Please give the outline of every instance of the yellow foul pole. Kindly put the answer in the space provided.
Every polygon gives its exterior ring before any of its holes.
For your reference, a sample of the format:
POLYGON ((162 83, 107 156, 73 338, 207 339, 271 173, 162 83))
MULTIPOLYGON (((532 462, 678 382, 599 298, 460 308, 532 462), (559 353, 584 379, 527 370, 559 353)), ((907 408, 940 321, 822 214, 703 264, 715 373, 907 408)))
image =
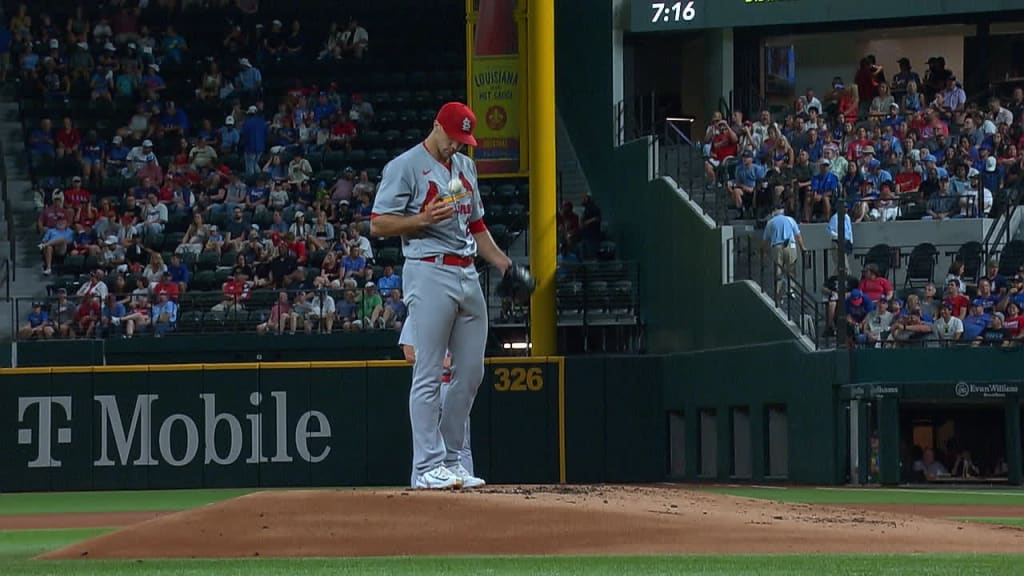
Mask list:
POLYGON ((556 207, 555 51, 554 2, 550 0, 519 0, 528 3, 528 112, 530 165, 529 232, 530 268, 538 284, 531 303, 531 338, 533 356, 548 356, 557 354, 555 292, 555 278, 557 251, 556 207))

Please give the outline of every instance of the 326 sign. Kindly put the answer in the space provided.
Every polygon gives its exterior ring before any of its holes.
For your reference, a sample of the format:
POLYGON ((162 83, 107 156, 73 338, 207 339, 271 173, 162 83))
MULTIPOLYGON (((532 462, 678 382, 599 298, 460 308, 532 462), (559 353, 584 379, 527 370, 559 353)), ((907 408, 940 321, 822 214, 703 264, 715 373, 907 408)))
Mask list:
POLYGON ((544 380, 543 367, 505 367, 494 367, 494 389, 498 392, 537 392, 544 389, 544 380))

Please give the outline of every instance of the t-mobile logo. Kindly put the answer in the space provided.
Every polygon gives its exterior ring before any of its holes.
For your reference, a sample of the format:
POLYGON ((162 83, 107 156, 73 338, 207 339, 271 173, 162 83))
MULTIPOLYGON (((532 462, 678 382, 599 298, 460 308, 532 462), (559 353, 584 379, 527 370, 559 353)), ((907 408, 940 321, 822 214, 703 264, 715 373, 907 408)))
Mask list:
MULTIPOLYGON (((37 437, 33 439, 33 427, 19 428, 17 441, 19 445, 31 445, 34 441, 37 447, 36 458, 27 463, 29 468, 56 468, 61 467, 61 461, 54 458, 51 451, 53 444, 52 439, 54 412, 53 406, 62 407, 64 420, 69 424, 72 417, 71 396, 47 396, 45 397, 23 397, 18 399, 18 423, 24 423, 26 414, 31 407, 37 407, 37 416, 34 429, 38 433, 37 437)), ((72 439, 71 428, 68 426, 56 428, 56 444, 70 444, 72 439)))

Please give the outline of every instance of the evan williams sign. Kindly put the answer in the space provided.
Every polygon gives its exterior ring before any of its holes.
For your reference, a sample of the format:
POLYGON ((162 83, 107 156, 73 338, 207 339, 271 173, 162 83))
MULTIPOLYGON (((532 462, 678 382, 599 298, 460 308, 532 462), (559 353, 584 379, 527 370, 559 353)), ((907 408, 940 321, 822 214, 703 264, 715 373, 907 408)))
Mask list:
POLYGON ((974 397, 993 398, 1004 398, 1008 396, 1015 396, 1019 395, 1019 386, 1015 385, 997 384, 969 384, 965 382, 960 382, 955 385, 954 390, 956 396, 962 398, 974 397))
MULTIPOLYGON (((217 411, 217 394, 200 394, 202 414, 173 413, 158 421, 152 419, 153 407, 159 405, 160 396, 156 394, 131 395, 131 414, 120 411, 118 397, 111 395, 96 395, 92 399, 98 412, 99 432, 93 431, 93 438, 99 440, 98 456, 91 464, 96 467, 135 466, 157 466, 162 462, 175 467, 187 466, 200 456, 204 464, 231 465, 244 457, 244 464, 289 463, 296 457, 308 463, 320 463, 330 454, 331 425, 325 413, 314 410, 304 412, 293 422, 288 421, 287 392, 270 392, 273 400, 262 408, 263 394, 256 392, 249 394, 248 402, 255 410, 242 414, 217 411), (219 431, 227 431, 228 441, 218 443, 216 439, 219 431), (273 443, 265 440, 264 427, 272 433, 273 443)), ((74 417, 71 396, 18 397, 17 408, 19 425, 16 443, 35 447, 34 458, 27 462, 28 468, 59 468, 63 465, 56 454, 60 445, 74 445, 71 422, 74 417)))

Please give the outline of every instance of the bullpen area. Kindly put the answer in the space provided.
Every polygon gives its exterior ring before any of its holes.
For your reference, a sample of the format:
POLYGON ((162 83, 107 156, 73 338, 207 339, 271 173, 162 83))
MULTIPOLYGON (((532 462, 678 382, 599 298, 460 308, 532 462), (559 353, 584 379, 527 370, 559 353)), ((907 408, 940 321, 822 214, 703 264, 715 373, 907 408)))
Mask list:
POLYGON ((661 484, 657 486, 499 486, 471 492, 415 492, 401 489, 213 490, 22 494, 0 495, 0 574, 395 574, 428 573, 465 574, 622 574, 689 573, 712 574, 850 574, 854 573, 993 574, 1015 572, 1024 558, 1015 554, 1024 549, 1024 492, 1009 490, 802 489, 734 487, 699 488, 661 484))

